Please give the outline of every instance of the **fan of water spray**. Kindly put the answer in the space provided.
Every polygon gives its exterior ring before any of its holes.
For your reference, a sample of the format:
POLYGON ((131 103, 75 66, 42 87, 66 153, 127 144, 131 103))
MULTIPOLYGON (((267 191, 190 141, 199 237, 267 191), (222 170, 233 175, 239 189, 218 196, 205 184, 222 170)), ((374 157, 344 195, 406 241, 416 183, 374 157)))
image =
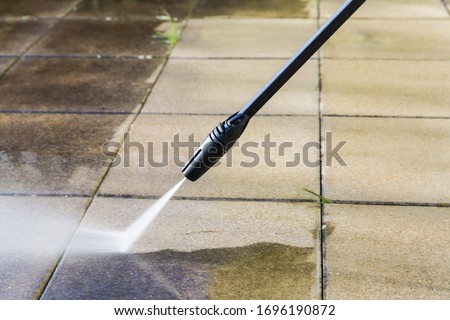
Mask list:
POLYGON ((70 246, 70 249, 78 253, 124 253, 128 251, 133 244, 141 235, 162 210, 187 178, 184 178, 158 200, 140 216, 124 231, 106 231, 80 228, 75 235, 70 246))

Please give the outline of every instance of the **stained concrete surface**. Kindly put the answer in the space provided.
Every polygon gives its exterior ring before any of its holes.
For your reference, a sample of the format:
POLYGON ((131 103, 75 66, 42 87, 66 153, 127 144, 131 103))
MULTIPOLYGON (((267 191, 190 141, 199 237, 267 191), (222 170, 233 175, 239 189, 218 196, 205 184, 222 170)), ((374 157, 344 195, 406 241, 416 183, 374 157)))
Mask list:
POLYGON ((75 0, 47 0, 43 1, 27 0, 3 0, 0 4, 0 17, 25 17, 29 16, 34 17, 61 17, 68 12, 73 5, 78 2, 75 0))
POLYGON ((155 36, 153 32, 163 22, 156 20, 139 20, 127 21, 115 20, 113 21, 84 19, 86 20, 66 20, 57 25, 53 31, 29 51, 29 55, 66 55, 121 56, 148 56, 163 57, 168 53, 169 47, 165 44, 161 38, 155 36))
MULTIPOLYGON (((284 0, 257 9, 254 1, 160 1, 185 29, 164 70, 168 44, 153 37, 154 29, 168 27, 155 17, 160 14, 159 1, 38 1, 1 1, 0 11, 5 52, 0 52, 1 60, 15 63, 1 77, 0 129, 1 171, 0 200, 7 203, 0 211, 2 222, 13 211, 29 246, 34 253, 23 258, 20 254, 3 255, 0 269, 8 278, 0 285, 1 298, 93 299, 128 298, 178 299, 311 298, 448 299, 448 264, 445 259, 448 228, 448 117, 444 107, 447 80, 443 71, 448 60, 448 11, 443 4, 440 12, 434 0, 391 0, 388 5, 396 10, 386 10, 386 1, 367 1, 355 17, 343 26, 311 63, 317 62, 318 98, 313 104, 297 101, 309 90, 306 83, 293 79, 291 98, 285 100, 286 108, 278 107, 277 114, 290 113, 286 116, 268 115, 253 118, 240 142, 260 142, 265 133, 271 133, 279 144, 292 141, 295 146, 322 141, 322 155, 315 149, 309 160, 323 159, 318 168, 296 167, 287 169, 280 156, 274 166, 214 168, 197 183, 187 183, 128 255, 75 256, 69 250, 56 271, 55 266, 64 248, 68 233, 53 238, 54 224, 37 223, 29 228, 27 212, 65 222, 79 219, 90 202, 83 225, 95 222, 96 226, 123 229, 181 177, 182 162, 162 169, 155 165, 138 168, 137 150, 132 151, 130 168, 113 167, 103 179, 101 147, 107 140, 120 142, 124 132, 131 132, 130 139, 158 144, 172 141, 177 132, 182 139, 194 131, 199 141, 225 116, 206 115, 204 106, 181 116, 178 101, 200 100, 200 95, 178 81, 183 78, 206 86, 202 89, 221 99, 241 99, 241 88, 231 91, 228 83, 242 79, 227 79, 233 72, 226 68, 217 69, 214 81, 195 71, 215 62, 258 65, 249 79, 262 83, 266 80, 264 61, 270 60, 273 64, 285 62, 321 24, 337 1, 320 1, 320 12, 311 12, 309 18, 291 17, 306 8, 302 5, 286 13, 284 0), (333 133, 333 142, 348 141, 339 153, 350 166, 327 165, 327 130, 333 133), (321 200, 303 188, 332 199, 335 204, 321 208, 315 201, 321 200), (157 109, 162 115, 138 115, 149 92, 148 110, 157 109), (3 31, 23 21, 22 25, 37 26, 20 33, 3 31), (101 40, 109 32, 114 32, 118 50, 101 40), (72 44, 70 32, 87 30, 77 45, 72 44), (149 27, 148 32, 135 28, 143 36, 140 44, 129 25, 149 27), (302 103, 308 116, 295 116, 293 107, 302 103), (49 238, 56 245, 35 259, 49 238), (205 82, 222 82, 223 90, 213 91, 205 82), (337 76, 356 91, 345 91, 337 82, 337 76), (193 67, 183 73, 181 62, 188 60, 193 67), (183 20, 192 11, 197 18, 183 20), (375 76, 365 75, 365 67, 375 76), (51 237, 36 241, 43 234, 51 237), (360 110, 354 106, 366 102, 360 110), (321 217, 326 225, 317 225, 321 217), (63 49, 66 40, 70 50, 63 49)), ((171 160, 187 158, 187 150, 169 154, 171 160)), ((245 155, 234 149, 234 160, 238 165, 245 155)), ((265 149, 261 146, 249 149, 261 158, 265 149)))
POLYGON ((21 55, 24 51, 44 34, 53 25, 52 21, 30 20, 26 20, 22 21, 0 21, 0 43, 2 44, 0 47, 0 55, 21 55))
POLYGON ((1 110, 10 111, 93 112, 122 112, 133 113, 145 97, 160 71, 160 66, 163 61, 158 59, 142 60, 124 60, 116 61, 109 59, 60 59, 23 59, 13 66, 10 71, 0 79, 1 110))
POLYGON ((106 116, 88 115, 2 114, 0 118, 0 183, 1 193, 50 194, 71 194, 86 195, 92 192, 98 182, 96 178, 106 169, 101 164, 108 159, 102 153, 102 147, 121 127, 128 117, 123 115, 112 115, 106 116))
MULTIPOLYGON (((44 299, 242 299, 307 299, 317 297, 315 236, 318 224, 318 209, 310 204, 283 204, 269 203, 197 201, 171 201, 154 223, 136 243, 129 254, 119 255, 103 254, 83 255, 70 251, 44 294, 44 299)), ((102 229, 120 229, 132 222, 133 218, 143 212, 154 201, 133 199, 96 198, 83 222, 83 227, 102 229), (129 215, 123 215, 124 210, 128 211, 129 215)))
POLYGON ((235 17, 253 17, 276 18, 312 18, 317 16, 317 1, 301 0, 280 0, 276 1, 268 0, 249 0, 245 1, 233 0, 199 0, 193 15, 195 18, 199 17, 203 18, 208 17, 216 17, 220 16, 235 17))

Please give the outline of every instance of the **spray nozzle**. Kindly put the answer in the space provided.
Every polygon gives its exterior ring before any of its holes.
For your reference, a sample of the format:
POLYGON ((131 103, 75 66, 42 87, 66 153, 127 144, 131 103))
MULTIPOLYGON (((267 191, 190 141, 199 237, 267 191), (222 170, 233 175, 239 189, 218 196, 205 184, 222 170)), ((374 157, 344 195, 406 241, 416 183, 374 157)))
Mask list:
POLYGON ((229 150, 241 135, 249 121, 250 117, 239 112, 234 114, 214 128, 204 140, 192 158, 186 164, 182 171, 185 177, 191 181, 195 181, 201 177, 205 173, 229 150))

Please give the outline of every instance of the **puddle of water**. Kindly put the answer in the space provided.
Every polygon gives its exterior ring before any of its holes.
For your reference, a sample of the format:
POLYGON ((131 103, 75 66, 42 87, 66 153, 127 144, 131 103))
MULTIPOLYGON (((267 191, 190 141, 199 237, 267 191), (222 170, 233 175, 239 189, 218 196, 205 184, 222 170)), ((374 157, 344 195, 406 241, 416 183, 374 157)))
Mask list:
POLYGON ((124 231, 111 231, 82 228, 78 230, 70 246, 70 249, 79 254, 100 253, 124 253, 128 251, 133 244, 149 226, 166 205, 176 192, 182 185, 187 178, 184 178, 159 199, 139 217, 124 231))

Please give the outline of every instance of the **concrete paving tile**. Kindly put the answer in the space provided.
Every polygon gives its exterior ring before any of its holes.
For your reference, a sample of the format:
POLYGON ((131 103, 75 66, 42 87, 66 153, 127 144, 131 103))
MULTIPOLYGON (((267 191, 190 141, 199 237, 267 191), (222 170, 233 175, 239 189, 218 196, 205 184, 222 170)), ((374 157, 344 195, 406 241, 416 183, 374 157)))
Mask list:
MULTIPOLYGON (((240 139, 239 146, 235 146, 227 155, 218 167, 213 168, 196 183, 186 182, 177 193, 179 196, 198 197, 209 197, 275 199, 283 198, 294 199, 304 198, 306 192, 302 189, 318 190, 318 121, 316 117, 276 116, 259 116, 252 119, 240 139), (304 153, 303 149, 309 151, 304 153)), ((181 170, 188 158, 188 154, 193 154, 195 143, 199 144, 219 122, 226 119, 222 116, 164 115, 140 115, 127 138, 126 148, 122 147, 119 155, 101 187, 100 192, 106 194, 154 195, 161 196, 183 177, 181 170)))
POLYGON ((323 48, 323 58, 352 58, 375 59, 405 59, 448 60, 450 48, 450 33, 446 31, 450 29, 450 19, 434 20, 381 20, 372 19, 368 20, 351 20, 326 43, 323 48))
POLYGON ((322 64, 322 100, 323 114, 352 115, 412 116, 433 117, 450 117, 450 111, 447 107, 450 96, 450 73, 450 61, 429 61, 353 60, 331 60, 323 59, 322 64))
MULTIPOLYGON (((353 18, 447 18, 448 15, 440 0, 379 0, 377 1, 366 1, 358 11, 354 14, 353 18)), ((326 0, 320 2, 320 11, 321 17, 326 18, 330 17, 345 1, 339 0, 326 0)))
POLYGON ((31 299, 39 296, 45 284, 73 234, 84 212, 88 198, 38 197, 18 197, 0 196, 0 271, 2 275, 0 279, 0 299, 31 299))
POLYGON ((181 1, 177 0, 160 0, 156 1, 140 0, 115 1, 107 0, 89 1, 91 0, 83 0, 74 7, 69 17, 87 17, 101 18, 137 19, 155 19, 156 16, 162 14, 161 8, 163 8, 169 12, 172 17, 179 18, 184 18, 188 16, 194 5, 197 0, 185 0, 181 1))
POLYGON ((73 5, 78 1, 76 0, 47 0, 43 1, 27 0, 15 0, 13 1, 2 1, 0 4, 0 17, 22 17, 26 16, 39 17, 61 17, 68 12, 73 5))
POLYGON ((172 52, 171 57, 222 58, 290 58, 316 30, 316 21, 312 19, 305 20, 299 19, 224 19, 212 18, 210 19, 190 19, 188 24, 183 32, 180 40, 172 52))
POLYGON ((126 115, 69 115, 3 114, 0 118, 0 193, 62 194, 88 194, 92 192, 103 172, 102 161, 106 161, 107 157, 101 153, 103 144, 113 138, 114 134, 123 130, 122 126, 128 121, 126 115))
POLYGON ((49 21, 25 20, 23 21, 0 21, 0 43, 2 44, 0 47, 0 55, 20 55, 35 41, 47 31, 53 24, 53 22, 49 21))
POLYGON ((348 166, 342 166, 334 159, 331 167, 327 162, 326 158, 332 155, 331 149, 324 154, 325 162, 323 172, 324 194, 331 199, 369 201, 443 203, 450 203, 449 187, 450 175, 449 151, 446 147, 450 140, 450 121, 446 119, 406 119, 384 118, 336 118, 326 117, 324 121, 323 132, 332 132, 333 148, 341 141, 348 141, 338 153, 348 166))
POLYGON ((448 244, 450 240, 450 208, 371 206, 330 205, 325 208, 325 217, 328 233, 326 243, 327 283, 326 298, 331 299, 450 299, 450 285, 448 279, 450 260, 450 250, 448 244))
POLYGON ((115 20, 109 21, 105 20, 77 19, 73 20, 69 19, 62 22, 30 51, 30 55, 95 55, 118 56, 166 56, 170 47, 161 39, 154 36, 154 30, 163 22, 155 20, 146 21, 142 20, 136 21, 123 21, 115 20))
POLYGON ((253 0, 248 1, 230 0, 200 0, 194 12, 194 17, 215 17, 219 16, 238 17, 253 17, 276 18, 302 18, 317 17, 317 2, 309 0, 279 0, 275 1, 271 0, 261 0, 257 1, 253 0))
MULTIPOLYGON (((144 107, 143 112, 180 113, 192 113, 215 114, 219 113, 232 114, 245 105, 282 66, 285 62, 281 60, 211 60, 171 59, 166 66, 144 107)), ((258 114, 265 114, 318 115, 318 65, 317 60, 311 60, 276 94, 258 114)))
MULTIPOLYGON (((44 299, 304 299, 317 298, 316 236, 320 210, 308 204, 272 203, 265 202, 201 201, 172 200, 127 254, 84 254, 70 250, 44 295, 44 299), (143 280, 148 285, 142 286, 143 280)), ((121 230, 127 227, 155 201, 147 200, 111 198, 96 198, 83 220, 82 229, 121 230)))
POLYGON ((140 107, 143 100, 159 74, 163 61, 159 59, 144 60, 78 59, 22 59, 0 79, 0 110, 79 112, 133 112, 140 107))

